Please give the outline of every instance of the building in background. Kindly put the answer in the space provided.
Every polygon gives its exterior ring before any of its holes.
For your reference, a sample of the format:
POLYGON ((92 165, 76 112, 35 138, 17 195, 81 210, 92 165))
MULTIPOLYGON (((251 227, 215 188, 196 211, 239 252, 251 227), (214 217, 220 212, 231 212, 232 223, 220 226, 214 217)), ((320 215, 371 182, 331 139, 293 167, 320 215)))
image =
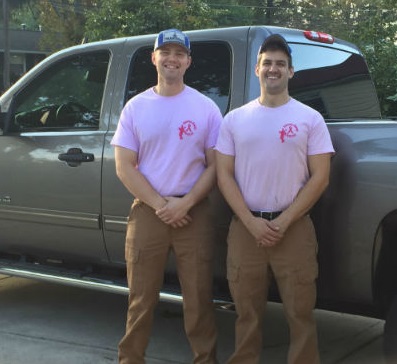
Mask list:
MULTIPOLYGON (((39 43, 42 32, 40 31, 23 30, 23 26, 21 30, 11 29, 9 30, 10 74, 10 83, 13 84, 26 72, 46 57, 51 52, 40 49, 39 43)), ((0 85, 4 84, 3 80, 4 62, 4 43, 5 45, 4 37, 0 36, 0 85)), ((0 30, 0 34, 2 34, 2 30, 0 30)))

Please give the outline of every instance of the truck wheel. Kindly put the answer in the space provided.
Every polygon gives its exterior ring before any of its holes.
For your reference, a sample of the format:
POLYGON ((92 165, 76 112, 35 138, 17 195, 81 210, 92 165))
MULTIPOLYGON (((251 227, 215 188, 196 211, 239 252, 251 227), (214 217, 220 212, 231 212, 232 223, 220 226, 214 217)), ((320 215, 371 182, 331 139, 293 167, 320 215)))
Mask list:
POLYGON ((397 363, 397 294, 393 299, 392 303, 386 317, 386 321, 384 327, 384 340, 383 344, 385 357, 387 363, 397 363))

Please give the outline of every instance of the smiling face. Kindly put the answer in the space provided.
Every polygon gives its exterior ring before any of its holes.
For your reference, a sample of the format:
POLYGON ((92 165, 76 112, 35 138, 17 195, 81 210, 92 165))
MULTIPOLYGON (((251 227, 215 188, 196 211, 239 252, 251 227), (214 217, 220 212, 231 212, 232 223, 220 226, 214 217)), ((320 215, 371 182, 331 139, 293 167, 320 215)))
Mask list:
POLYGON ((260 55, 255 70, 255 72, 259 79, 261 86, 267 94, 274 95, 282 94, 288 92, 288 80, 293 77, 294 72, 293 68, 289 63, 288 57, 282 50, 268 50, 260 55))
POLYGON ((152 54, 152 61, 156 68, 158 73, 159 83, 163 81, 167 83, 183 82, 183 78, 186 71, 191 63, 191 58, 186 49, 180 45, 174 44, 167 44, 155 50, 152 54))

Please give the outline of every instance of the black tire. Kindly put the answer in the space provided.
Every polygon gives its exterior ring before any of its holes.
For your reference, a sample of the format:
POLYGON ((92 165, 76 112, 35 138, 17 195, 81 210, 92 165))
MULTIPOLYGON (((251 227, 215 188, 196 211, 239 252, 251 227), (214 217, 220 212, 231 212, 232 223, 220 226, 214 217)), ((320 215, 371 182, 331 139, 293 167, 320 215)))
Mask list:
POLYGON ((397 364, 397 294, 393 299, 392 303, 387 314, 386 321, 384 327, 384 337, 383 346, 385 358, 387 363, 392 364, 397 364))

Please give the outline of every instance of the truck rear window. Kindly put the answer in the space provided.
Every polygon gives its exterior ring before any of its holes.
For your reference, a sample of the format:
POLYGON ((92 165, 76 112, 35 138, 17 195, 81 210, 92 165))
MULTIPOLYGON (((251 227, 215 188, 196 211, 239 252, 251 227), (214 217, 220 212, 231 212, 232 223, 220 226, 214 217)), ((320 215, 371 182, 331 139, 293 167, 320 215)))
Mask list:
MULTIPOLYGON (((293 77, 289 82, 289 90, 291 96, 319 111, 327 119, 334 119, 331 121, 362 118, 377 118, 381 117, 376 91, 364 59, 361 55, 333 48, 315 45, 299 44, 290 43, 295 73, 293 77)), ((251 88, 248 92, 249 98, 253 99, 259 95, 259 85, 256 77, 252 71, 251 78, 251 88)))
POLYGON ((380 113, 376 92, 363 57, 357 54, 324 47, 305 45, 294 45, 293 51, 295 74, 290 83, 290 94, 296 98, 321 112, 325 118, 337 119, 342 118, 380 118, 380 113))

